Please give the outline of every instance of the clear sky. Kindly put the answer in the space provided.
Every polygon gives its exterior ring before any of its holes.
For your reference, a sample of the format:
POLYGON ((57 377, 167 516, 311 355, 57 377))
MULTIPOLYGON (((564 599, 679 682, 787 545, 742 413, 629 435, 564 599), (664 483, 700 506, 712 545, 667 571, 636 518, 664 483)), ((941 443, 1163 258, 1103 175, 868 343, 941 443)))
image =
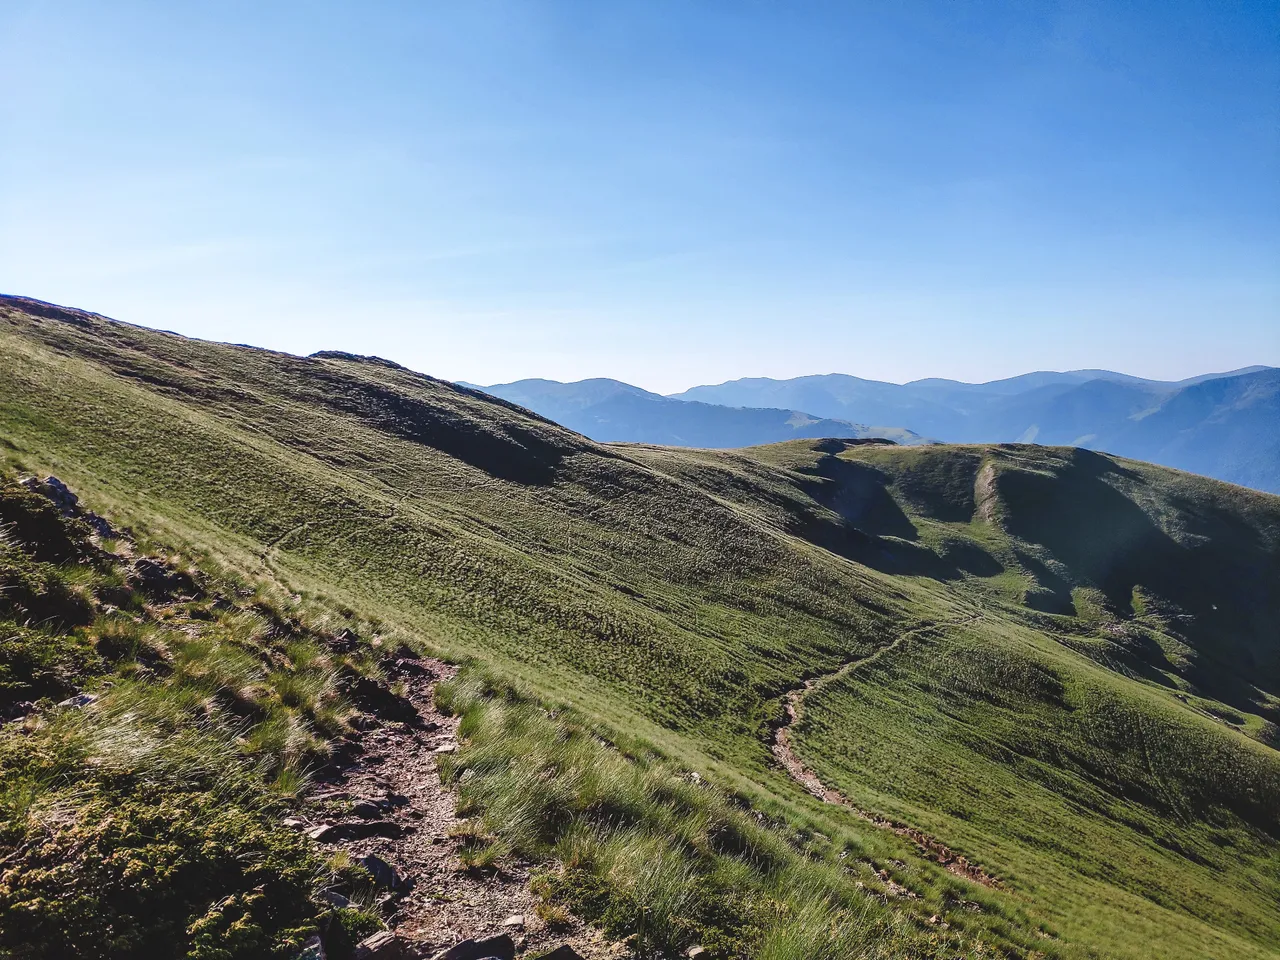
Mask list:
POLYGON ((155 3, 0 0, 0 288, 186 334, 308 353, 327 347, 381 355, 437 376, 486 383, 529 377, 611 376, 664 392, 737 377, 839 372, 897 381, 932 375, 979 381, 1042 368, 1106 367, 1161 379, 1280 360, 1280 3, 1224 0, 833 2, 694 0, 348 3, 155 3))

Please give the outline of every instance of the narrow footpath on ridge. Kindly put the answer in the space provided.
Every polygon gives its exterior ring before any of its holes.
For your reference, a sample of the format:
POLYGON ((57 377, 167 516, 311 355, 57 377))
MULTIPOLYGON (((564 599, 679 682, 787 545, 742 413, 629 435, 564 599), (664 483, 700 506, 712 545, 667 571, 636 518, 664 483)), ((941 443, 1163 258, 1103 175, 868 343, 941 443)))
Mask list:
POLYGON ((974 622, 982 617, 979 612, 953 621, 925 623, 902 633, 891 642, 868 655, 847 661, 834 671, 812 678, 787 693, 784 699, 785 719, 774 727, 771 749, 775 757, 793 779, 812 795, 826 803, 844 807, 858 818, 911 840, 925 857, 939 864, 952 873, 989 887, 998 887, 1001 881, 962 855, 957 855, 941 841, 914 827, 859 808, 838 791, 823 783, 819 777, 796 753, 793 742, 793 732, 803 718, 805 701, 810 694, 864 666, 896 650, 908 639, 946 628, 974 622))

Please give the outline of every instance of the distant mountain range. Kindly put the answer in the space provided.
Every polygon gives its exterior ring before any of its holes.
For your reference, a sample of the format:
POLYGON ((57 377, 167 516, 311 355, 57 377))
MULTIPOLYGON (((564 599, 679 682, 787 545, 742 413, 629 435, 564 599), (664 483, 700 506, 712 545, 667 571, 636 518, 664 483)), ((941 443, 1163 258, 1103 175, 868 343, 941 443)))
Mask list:
POLYGON ((904 424, 916 432, 949 442, 1032 441, 1043 443, 1085 445, 1109 423, 1148 412, 1173 394, 1211 381, 1276 372, 1270 367, 1252 367, 1221 374, 1211 374, 1176 382, 1148 380, 1106 370, 1040 371, 1002 380, 976 384, 936 378, 897 384, 838 374, 808 376, 785 380, 753 378, 691 388, 675 398, 736 406, 789 406, 823 417, 855 418, 863 421, 904 424))
POLYGON ((903 444, 919 444, 927 441, 910 430, 894 426, 869 426, 842 418, 819 417, 799 410, 757 405, 744 407, 668 398, 616 380, 600 378, 570 383, 539 379, 485 386, 461 384, 518 404, 600 442, 622 441, 709 448, 736 448, 795 439, 832 437, 854 439, 881 437, 903 444))
POLYGON ((566 384, 547 380, 528 380, 477 388, 521 405, 599 441, 631 441, 704 447, 739 447, 793 438, 882 436, 903 443, 920 443, 926 438, 946 442, 1026 442, 1087 447, 1183 469, 1280 494, 1280 369, 1257 366, 1178 381, 1149 380, 1107 370, 1044 371, 978 384, 936 378, 896 384, 834 373, 783 380, 752 378, 696 387, 667 398, 615 380, 595 379, 566 384))

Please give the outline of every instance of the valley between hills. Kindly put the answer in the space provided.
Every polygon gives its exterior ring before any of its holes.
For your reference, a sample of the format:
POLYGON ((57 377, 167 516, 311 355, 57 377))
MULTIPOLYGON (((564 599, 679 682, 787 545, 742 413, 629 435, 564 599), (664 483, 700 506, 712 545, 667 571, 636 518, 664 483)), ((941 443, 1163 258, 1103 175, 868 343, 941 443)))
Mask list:
POLYGON ((0 297, 0 717, 0 957, 297 957, 311 943, 338 958, 384 927, 407 956, 431 956, 520 912, 518 950, 535 958, 561 941, 586 956, 806 957, 1263 958, 1280 954, 1280 497, 1092 450, 1016 443, 911 445, 815 437, 725 451, 593 441, 514 403, 373 358, 326 352, 308 358, 188 339, 33 300, 0 297), (53 474, 80 498, 73 508, 49 481, 53 474))

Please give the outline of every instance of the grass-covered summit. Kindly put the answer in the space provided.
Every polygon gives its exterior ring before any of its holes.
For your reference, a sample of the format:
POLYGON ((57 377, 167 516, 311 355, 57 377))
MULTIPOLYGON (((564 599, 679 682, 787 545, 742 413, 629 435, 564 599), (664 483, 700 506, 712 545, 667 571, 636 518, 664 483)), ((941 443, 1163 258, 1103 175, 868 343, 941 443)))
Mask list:
MULTIPOLYGON (((808 440, 728 452, 597 444, 509 403, 377 360, 330 353, 307 358, 190 340, 32 301, 0 300, 0 441, 9 460, 62 477, 101 513, 314 603, 377 619, 452 659, 474 659, 528 703, 569 708, 576 720, 632 753, 696 771, 769 823, 785 827, 798 854, 833 866, 833 882, 935 937, 940 952, 1130 956, 1268 957, 1280 939, 1280 640, 1280 498, 1078 449, 1018 445, 908 448, 808 440), (792 740, 805 765, 868 815, 911 825, 999 878, 990 890, 954 876, 911 839, 809 795, 769 751, 786 696, 811 679, 836 675, 809 695, 792 740)), ((478 769, 470 784, 501 837, 504 783, 478 769)), ((865 925, 866 938, 902 936, 902 927, 865 925)), ((476 743, 503 724, 475 718, 476 743)))

